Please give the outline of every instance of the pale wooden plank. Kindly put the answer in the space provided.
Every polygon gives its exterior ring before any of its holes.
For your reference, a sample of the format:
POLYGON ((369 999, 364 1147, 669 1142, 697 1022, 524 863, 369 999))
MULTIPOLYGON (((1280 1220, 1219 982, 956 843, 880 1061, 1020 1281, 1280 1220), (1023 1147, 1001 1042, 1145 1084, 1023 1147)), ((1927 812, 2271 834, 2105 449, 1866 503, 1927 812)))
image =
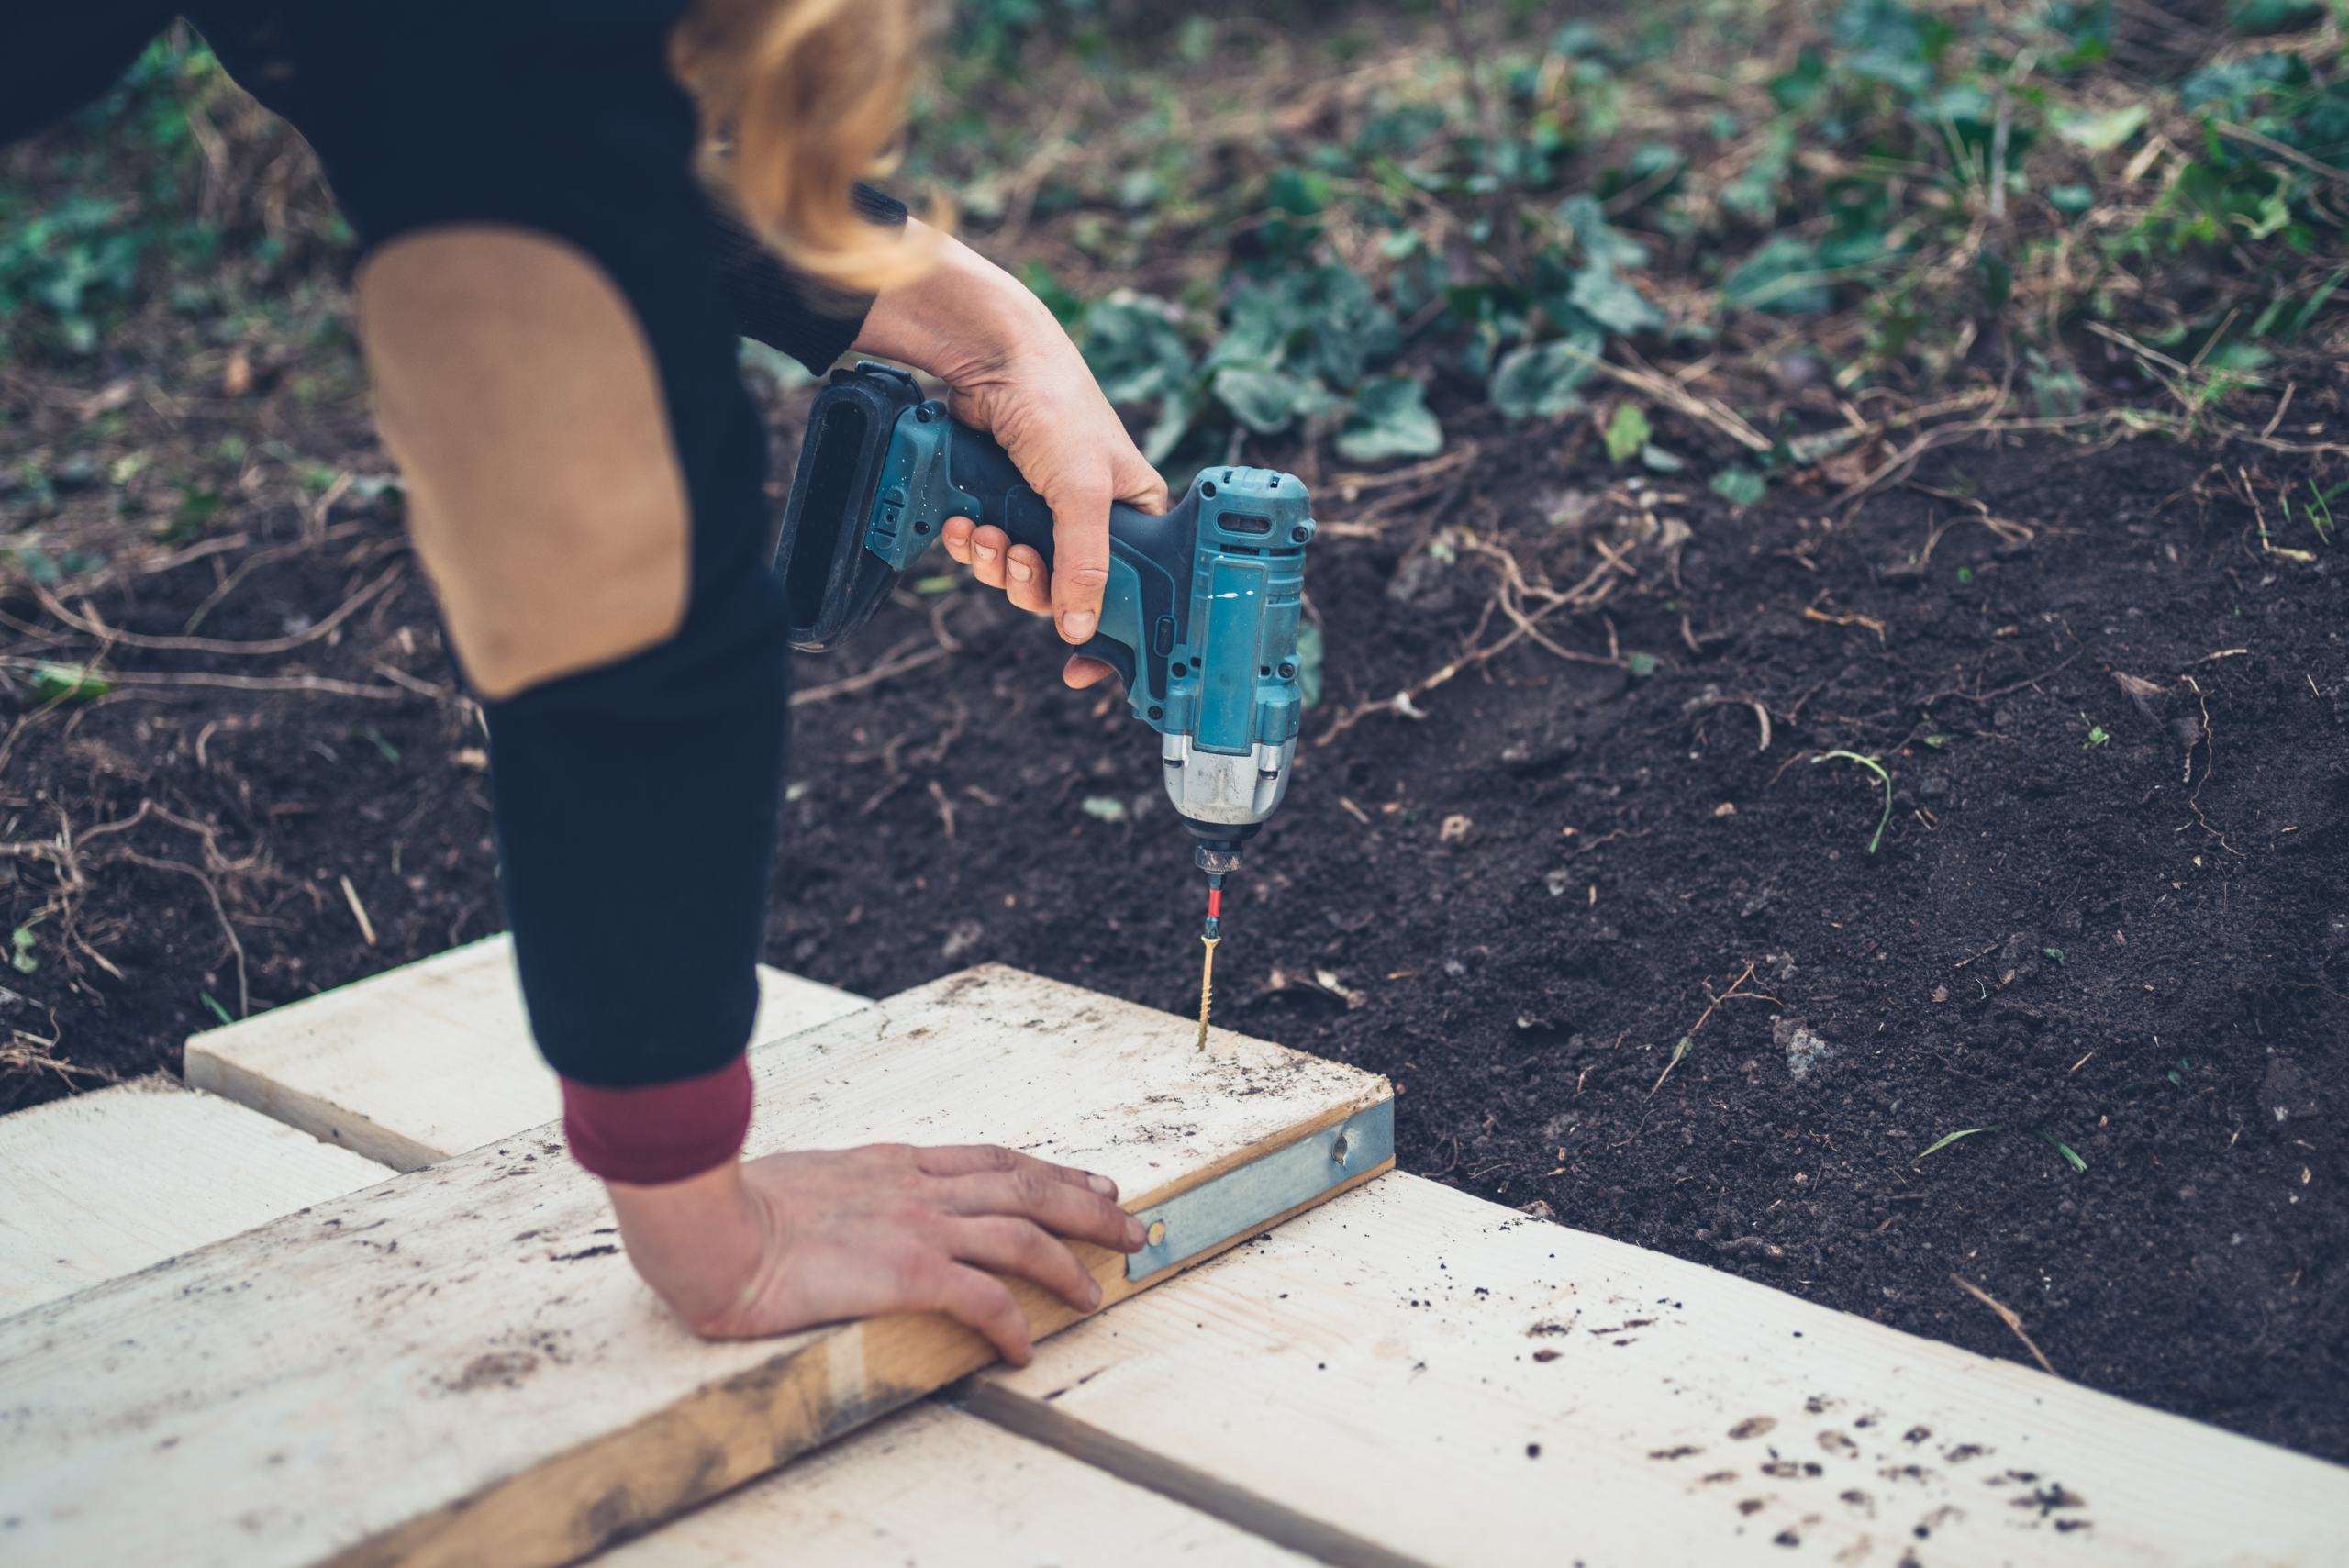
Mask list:
MULTIPOLYGON (((189 1082, 399 1170, 412 1170, 551 1122, 562 1114, 558 1082, 532 1043, 507 935, 501 934, 189 1039, 184 1071, 189 1082)), ((868 1005, 867 999, 763 965, 754 1041, 776 1040, 868 1005)))
POLYGON ((20 1312, 267 1223, 297 1209, 371 1185, 389 1174, 383 1167, 217 1097, 190 1091, 166 1078, 151 1077, 0 1116, 0 1315, 20 1312))
POLYGON ((788 1464, 783 1470, 597 1558, 597 1568, 733 1568, 737 1565, 822 1564, 827 1568, 1061 1568, 1107 1561, 1130 1568, 1308 1568, 1312 1561, 959 1411, 924 1400, 788 1464))
MULTIPOLYGON (((991 1360, 978 1338, 930 1315, 886 1318, 745 1345, 693 1341, 640 1285, 614 1245, 599 1185, 563 1156, 555 1128, 438 1163, 163 1266, 0 1324, 0 1548, 14 1565, 164 1561, 192 1564, 561 1562, 718 1493, 991 1360)), ((751 1151, 884 1140, 999 1142, 1112 1175, 1140 1208, 1387 1099, 1384 1079, 1219 1030, 1199 1052, 1187 1021, 989 965, 851 1014, 753 1052, 761 1101, 751 1151)), ((1132 1294, 1119 1256, 1083 1249, 1109 1302, 1132 1294)), ((1038 1331, 1058 1329, 1071 1314, 1019 1286, 1038 1331)))
POLYGON ((1723 1273, 1523 1217, 1414 1177, 1395 1175, 1316 1210, 1224 1259, 1049 1342, 1030 1369, 982 1373, 970 1409, 1003 1414, 1081 1452, 1087 1433, 1125 1440, 1159 1463, 1193 1467, 1425 1563, 1479 1568, 1818 1562, 1898 1565, 2276 1565, 2349 1562, 2349 1471, 1824 1308, 1723 1273))

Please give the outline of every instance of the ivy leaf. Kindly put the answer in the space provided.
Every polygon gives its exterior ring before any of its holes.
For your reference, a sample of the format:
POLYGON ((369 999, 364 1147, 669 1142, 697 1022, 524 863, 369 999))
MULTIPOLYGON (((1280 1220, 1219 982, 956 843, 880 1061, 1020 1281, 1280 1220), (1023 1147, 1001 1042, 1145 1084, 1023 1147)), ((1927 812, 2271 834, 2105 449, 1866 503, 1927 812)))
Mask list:
POLYGON ((1916 15, 1898 0, 1849 0, 1834 19, 1832 33, 1835 43, 1844 51, 1843 65, 1854 74, 1892 84, 1912 94, 1920 94, 1932 84, 1936 40, 1916 15))
POLYGON ((1596 321, 1621 336, 1664 326, 1664 314, 1642 293, 1610 268, 1588 267, 1575 273, 1568 297, 1570 303, 1596 321))
POLYGON ((1309 369, 1330 385, 1350 388, 1360 383, 1370 361, 1390 358, 1401 350, 1400 328, 1392 312, 1377 303, 1367 284, 1349 269, 1333 263, 1285 279, 1311 348, 1309 369))
POLYGON ((1766 496, 1767 485, 1764 476, 1742 465, 1732 465, 1716 473, 1709 483, 1709 488, 1736 506, 1742 507, 1756 504, 1766 496))
POLYGON ((2049 117, 2058 138, 2088 152, 2104 152, 2119 147, 2138 131, 2148 119, 2149 106, 2140 103, 2108 111, 2055 109, 2049 117))
POLYGON ((1154 466, 1162 464, 1179 443, 1188 429, 1197 411, 1199 399, 1189 388, 1166 394, 1161 400, 1158 417, 1141 445, 1146 461, 1154 466))
POLYGON ((1569 196, 1557 210, 1560 222, 1571 229, 1583 252, 1586 267, 1637 270, 1649 260, 1646 248, 1607 224, 1601 204, 1587 193, 1569 196))
POLYGON ((1372 382, 1359 394, 1354 408, 1335 443, 1340 454, 1357 462, 1394 457, 1427 457, 1441 451, 1444 441, 1441 427, 1425 406, 1423 388, 1413 379, 1397 376, 1372 382))
POLYGON ((2228 21, 2234 29, 2251 36, 2301 30, 2321 22, 2325 7, 2316 0, 2236 0, 2229 6, 2228 21))
POLYGON ((1319 381, 1273 369, 1228 366, 1215 373, 1213 386, 1215 394, 1241 422, 1258 434, 1272 434, 1286 428, 1297 415, 1321 412, 1334 402, 1319 381))
POLYGON ((1604 432, 1605 444, 1611 462, 1621 463, 1641 453, 1649 444, 1653 432, 1651 424, 1642 408, 1635 403, 1625 402, 1619 405, 1604 432))
POLYGON ((1328 384, 1350 389, 1360 382, 1369 362, 1393 356, 1401 347, 1399 327, 1391 310, 1377 303, 1365 282, 1343 265, 1330 264, 1286 273, 1271 284, 1242 283, 1232 295, 1229 327, 1205 360, 1205 369, 1231 366, 1291 372, 1316 377, 1328 384))
POLYGON ((1588 376, 1603 342, 1593 334, 1570 337, 1542 345, 1517 349, 1502 358, 1493 371, 1488 392, 1496 409, 1512 418, 1548 417, 1580 409, 1585 405, 1576 389, 1588 376))
POLYGON ((1293 309, 1285 291, 1276 286, 1243 283, 1232 292, 1227 326, 1202 362, 1203 369, 1215 370, 1226 365, 1276 366, 1286 356, 1287 339, 1295 325, 1293 309))
POLYGON ((1192 377, 1192 357, 1174 322, 1152 301, 1104 301, 1086 313, 1081 350, 1105 396, 1113 405, 1146 402, 1184 387, 1192 377))
POLYGON ((1106 398, 1114 405, 1158 401, 1158 418, 1142 445, 1145 458, 1155 465, 1170 453, 1187 429, 1197 409, 1194 361, 1169 307, 1145 296, 1097 303, 1086 314, 1080 348, 1106 398))
POLYGON ((1793 234, 1778 234, 1767 241, 1724 281, 1723 289, 1731 304, 1743 307, 1789 315, 1820 315, 1831 307, 1831 296, 1813 243, 1793 234))

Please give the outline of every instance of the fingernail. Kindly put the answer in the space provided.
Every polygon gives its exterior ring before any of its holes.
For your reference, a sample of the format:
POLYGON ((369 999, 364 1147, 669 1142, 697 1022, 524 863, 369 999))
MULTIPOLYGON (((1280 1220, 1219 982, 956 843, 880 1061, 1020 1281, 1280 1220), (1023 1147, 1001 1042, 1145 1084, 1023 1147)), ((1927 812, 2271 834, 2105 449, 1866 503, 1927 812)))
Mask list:
POLYGON ((1087 1173, 1086 1179, 1088 1186, 1098 1195, 1106 1196, 1114 1196, 1117 1191, 1117 1185, 1109 1177, 1097 1173, 1087 1173))
POLYGON ((1098 1307, 1103 1298, 1103 1293, 1098 1282, 1088 1280, 1087 1303, 1088 1310, 1098 1307))
POLYGON ((1013 579, 1024 583, 1031 580, 1032 573, 1025 563, 1014 559, 1008 565, 1008 572, 1013 579))
POLYGON ((1097 622, 1097 616, 1092 611, 1074 611, 1061 617, 1063 638, 1070 642, 1081 642, 1092 638, 1097 622))
POLYGON ((982 546, 974 548, 978 560, 991 562, 996 558, 997 551, 991 548, 982 546))
POLYGON ((1125 1229, 1127 1242, 1137 1249, 1144 1242, 1147 1233, 1146 1229, 1137 1218, 1128 1216, 1125 1229))

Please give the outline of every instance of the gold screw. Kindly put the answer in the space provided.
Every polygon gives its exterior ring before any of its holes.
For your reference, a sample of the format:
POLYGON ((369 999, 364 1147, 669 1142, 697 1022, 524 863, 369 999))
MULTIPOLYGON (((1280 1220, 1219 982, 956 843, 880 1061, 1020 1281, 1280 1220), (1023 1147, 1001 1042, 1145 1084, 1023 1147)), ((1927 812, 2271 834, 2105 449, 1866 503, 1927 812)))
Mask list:
POLYGON ((1163 1242, 1167 1232, 1163 1220, 1152 1222, 1146 1233, 1146 1244, 1152 1248, 1160 1247, 1163 1242))
POLYGON ((1213 953, 1219 939, 1203 936, 1204 952, 1200 1000, 1199 1027, 1196 1049, 1204 1050, 1208 1030, 1212 992, 1211 982, 1213 953))

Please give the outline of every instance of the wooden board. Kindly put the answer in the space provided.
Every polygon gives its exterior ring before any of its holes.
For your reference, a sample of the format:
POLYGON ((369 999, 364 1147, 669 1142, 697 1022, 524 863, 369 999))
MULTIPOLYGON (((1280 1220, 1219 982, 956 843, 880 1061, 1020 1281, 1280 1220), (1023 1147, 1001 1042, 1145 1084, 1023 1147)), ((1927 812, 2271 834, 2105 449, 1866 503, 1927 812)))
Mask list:
MULTIPOLYGON (((10 1563, 404 1564, 563 1562, 737 1485, 992 1360, 979 1338, 930 1314, 880 1318, 756 1343, 694 1341, 637 1281, 615 1244, 599 1184, 567 1161, 551 1128, 430 1166, 168 1264, 0 1323, 0 1551, 10 1563)), ((760 1106, 751 1151, 893 1140, 1000 1142, 1114 1176, 1131 1207, 1145 1207, 1388 1099, 1384 1079, 1220 1030, 1197 1052, 1191 1022, 989 965, 848 1015, 753 1052, 760 1106)), ((1118 1255, 1084 1249, 1109 1303, 1134 1292, 1118 1255)), ((1020 1285, 1032 1324, 1050 1332, 1072 1314, 1020 1285)))
POLYGON ((772 1568, 784 1563, 822 1564, 824 1568, 1058 1568, 1113 1560, 1121 1568, 1311 1568, 1308 1559, 950 1407, 923 1400, 596 1560, 597 1568, 772 1568))
MULTIPOLYGON (((238 1101, 323 1140, 338 1142, 396 1170, 412 1170, 560 1118, 558 1083, 531 1041, 508 936, 499 935, 189 1039, 184 1071, 189 1084, 238 1101)), ((773 1040, 868 1005, 867 999, 763 965, 759 972, 762 997, 753 1040, 773 1040)))
POLYGON ((157 1076, 0 1116, 0 1316, 17 1313, 238 1234, 310 1205, 371 1185, 387 1176, 383 1167, 228 1102, 157 1076))
MULTIPOLYGON (((1412 1176, 1396 1175, 1353 1194, 1043 1347, 1030 1369, 982 1373, 968 1407, 1183 1496, 1186 1477, 1206 1477, 1283 1512, 1374 1540, 1384 1555, 1327 1559, 1485 1568, 1816 1562, 1842 1568, 1965 1565, 2309 1565, 2349 1562, 2349 1471, 1820 1307, 1723 1273, 1523 1217, 1412 1176)), ((1952 1287, 1952 1310, 1987 1311, 1952 1287)))

